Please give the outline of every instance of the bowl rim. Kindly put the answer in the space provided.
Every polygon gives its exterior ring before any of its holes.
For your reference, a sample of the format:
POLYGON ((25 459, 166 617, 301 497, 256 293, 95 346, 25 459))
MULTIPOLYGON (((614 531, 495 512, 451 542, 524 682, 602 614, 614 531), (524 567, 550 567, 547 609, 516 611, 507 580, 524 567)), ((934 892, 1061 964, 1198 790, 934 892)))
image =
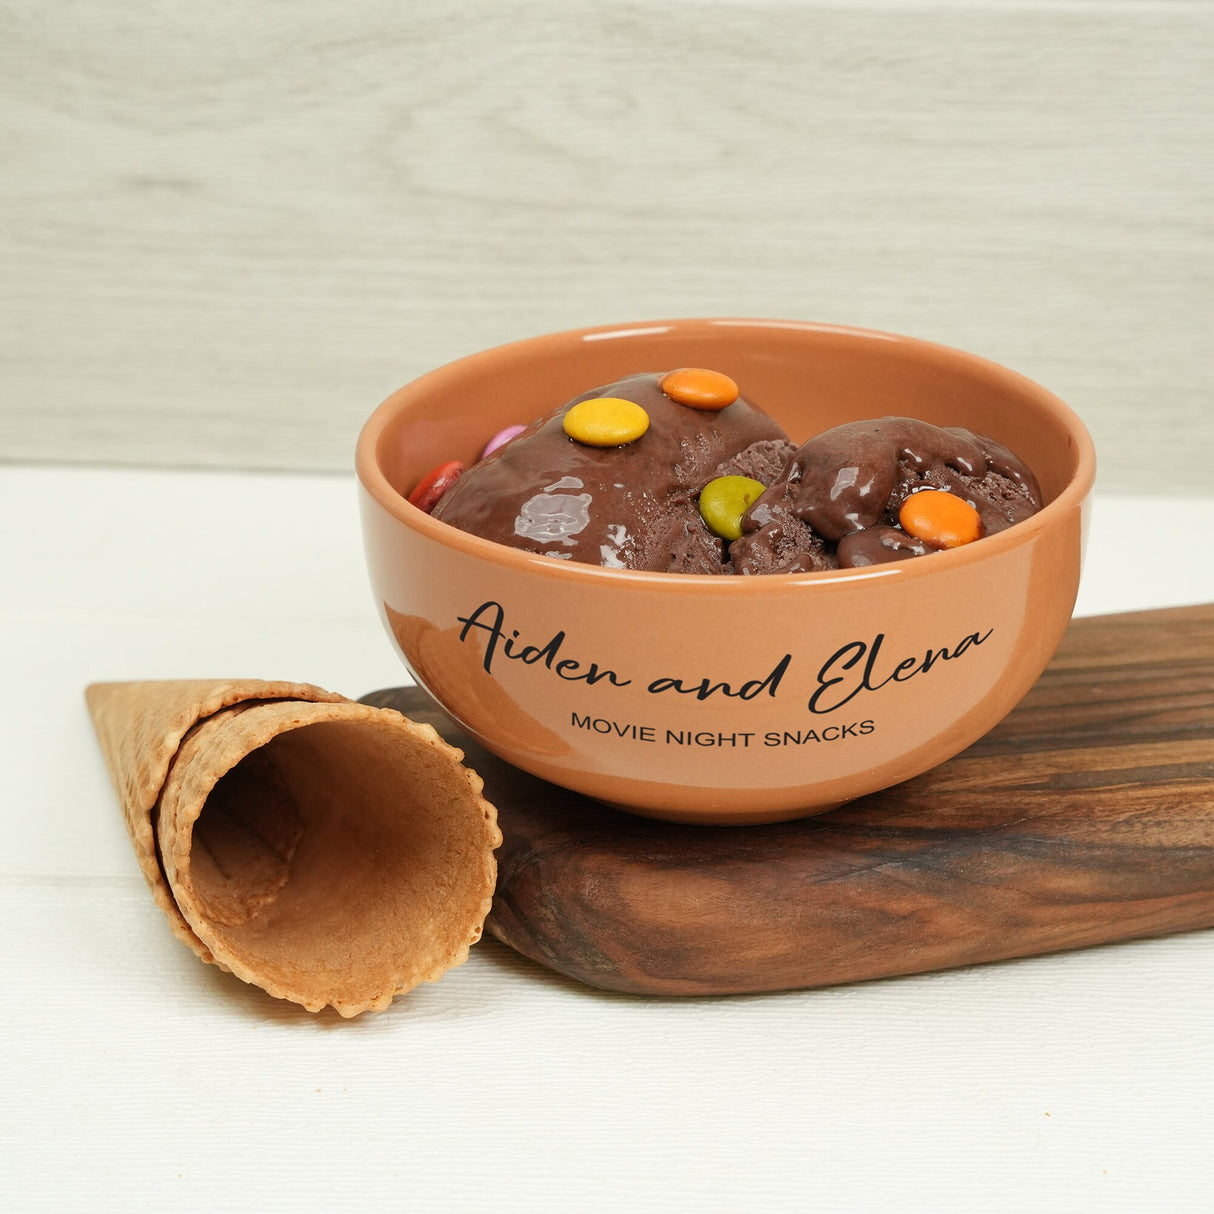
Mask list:
POLYGON ((355 472, 362 491, 380 507, 411 530, 447 548, 498 566, 576 582, 664 586, 717 594, 747 593, 765 587, 768 594, 777 586, 832 586, 876 578, 918 577, 990 558, 1030 542, 1059 518, 1082 506, 1094 486, 1096 467, 1095 444, 1076 411, 1041 384, 997 362, 945 344, 885 331, 825 322, 741 317, 688 317, 591 326, 536 335, 476 351, 431 369, 396 389, 372 413, 359 432, 355 452, 355 472), (464 367, 548 341, 607 340, 715 327, 780 329, 836 334, 863 340, 891 342, 942 356, 1027 391, 1062 422, 1077 449, 1075 473, 1055 499, 1024 521, 975 543, 933 553, 931 561, 903 560, 875 567, 734 577, 709 574, 610 569, 582 562, 563 561, 509 547, 460 530, 415 507, 390 484, 377 459, 381 438, 403 409, 402 397, 411 390, 456 375, 464 367))

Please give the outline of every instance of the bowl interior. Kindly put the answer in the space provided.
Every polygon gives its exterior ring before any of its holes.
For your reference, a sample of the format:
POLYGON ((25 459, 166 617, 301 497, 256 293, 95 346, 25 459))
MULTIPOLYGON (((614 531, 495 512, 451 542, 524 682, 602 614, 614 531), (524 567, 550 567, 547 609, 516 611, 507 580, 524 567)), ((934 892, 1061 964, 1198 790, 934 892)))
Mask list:
POLYGON ((441 367, 401 389, 372 417, 360 445, 360 468, 370 489, 382 498, 384 486, 375 484, 377 471, 397 494, 405 493, 435 464, 455 458, 471 464, 488 438, 508 424, 529 422, 576 395, 630 374, 698 364, 733 376, 745 396, 780 422, 797 444, 820 431, 846 422, 888 415, 905 415, 943 426, 964 426, 993 437, 1021 456, 1038 477, 1047 504, 1058 497, 1092 455, 1083 427, 1068 407, 1037 384, 992 362, 945 347, 889 334, 801 322, 725 319, 664 322, 555 334, 492 349, 441 367))

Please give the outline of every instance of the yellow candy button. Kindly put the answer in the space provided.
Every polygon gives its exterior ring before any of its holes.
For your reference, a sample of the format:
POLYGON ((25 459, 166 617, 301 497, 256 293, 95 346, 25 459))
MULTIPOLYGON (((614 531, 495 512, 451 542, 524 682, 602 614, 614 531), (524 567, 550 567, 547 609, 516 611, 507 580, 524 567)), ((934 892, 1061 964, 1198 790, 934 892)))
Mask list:
POLYGON ((621 398, 603 397, 583 401, 570 408, 564 416, 563 425, 566 435, 583 444, 600 447, 609 447, 625 445, 639 439, 649 427, 649 415, 639 404, 621 398))
POLYGON ((742 517, 753 503, 765 490, 766 486, 756 480, 747 477, 732 475, 716 478, 704 486, 699 498, 699 510, 702 518, 709 528, 720 537, 731 541, 740 538, 742 517))

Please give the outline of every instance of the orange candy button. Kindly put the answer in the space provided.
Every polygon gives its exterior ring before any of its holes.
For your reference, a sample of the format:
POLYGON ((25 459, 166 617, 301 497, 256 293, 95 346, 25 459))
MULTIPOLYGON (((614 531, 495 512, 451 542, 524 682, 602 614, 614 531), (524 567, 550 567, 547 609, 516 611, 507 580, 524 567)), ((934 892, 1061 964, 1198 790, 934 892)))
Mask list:
POLYGON ((711 411, 718 411, 733 403, 738 398, 739 392, 736 382, 723 373, 701 368, 682 368, 668 373, 662 378, 659 385, 663 393, 676 402, 690 407, 711 411))
POLYGON ((974 507, 955 494, 941 490, 923 490, 914 494, 903 503, 899 513, 899 522, 905 532, 937 548, 946 549, 964 545, 980 538, 982 530, 980 517, 974 507))

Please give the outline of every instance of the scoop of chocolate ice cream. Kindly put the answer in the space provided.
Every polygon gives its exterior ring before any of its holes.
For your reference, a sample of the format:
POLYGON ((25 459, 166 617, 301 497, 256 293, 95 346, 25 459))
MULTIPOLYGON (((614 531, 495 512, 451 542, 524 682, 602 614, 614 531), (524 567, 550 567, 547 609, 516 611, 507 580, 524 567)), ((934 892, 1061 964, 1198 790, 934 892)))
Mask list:
POLYGON ((1032 471, 1010 451, 994 440, 961 428, 943 428, 901 416, 845 424, 817 435, 797 450, 780 479, 755 501, 742 521, 743 536, 731 546, 731 560, 738 573, 796 572, 835 567, 857 567, 923 555, 935 550, 931 543, 907 534, 898 526, 901 507, 911 495, 924 489, 944 490, 967 502, 977 512, 983 536, 999 532, 1040 510, 1041 494, 1032 471))
POLYGON ((608 567, 670 572, 727 573, 725 543, 704 524, 696 504, 701 487, 719 475, 746 475, 767 484, 777 476, 795 449, 779 425, 741 397, 722 409, 695 408, 674 401, 661 390, 659 374, 637 374, 590 391, 547 414, 465 473, 432 511, 435 518, 478 536, 525 551, 608 567), (649 416, 648 428, 636 441, 603 448, 576 441, 564 431, 564 416, 575 404, 598 397, 624 398, 641 406, 649 416))

